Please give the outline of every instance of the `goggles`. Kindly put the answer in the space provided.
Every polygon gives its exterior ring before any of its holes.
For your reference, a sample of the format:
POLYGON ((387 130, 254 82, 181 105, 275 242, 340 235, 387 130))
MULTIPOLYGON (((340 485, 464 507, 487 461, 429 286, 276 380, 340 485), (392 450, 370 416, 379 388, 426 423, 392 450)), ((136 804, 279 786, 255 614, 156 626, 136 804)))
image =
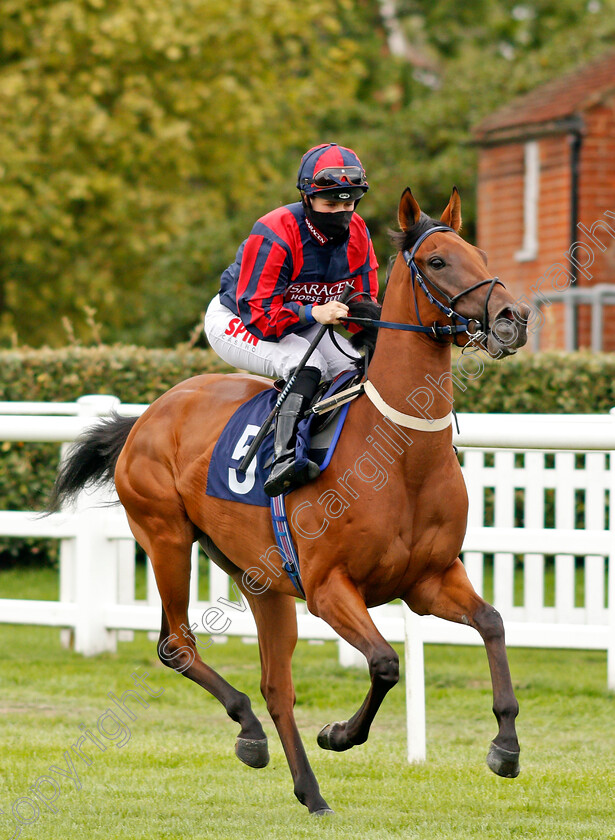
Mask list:
POLYGON ((347 166, 345 167, 329 167, 319 170, 312 179, 304 179, 304 183, 309 183, 320 188, 328 188, 348 185, 361 186, 367 186, 364 170, 358 166, 347 166))

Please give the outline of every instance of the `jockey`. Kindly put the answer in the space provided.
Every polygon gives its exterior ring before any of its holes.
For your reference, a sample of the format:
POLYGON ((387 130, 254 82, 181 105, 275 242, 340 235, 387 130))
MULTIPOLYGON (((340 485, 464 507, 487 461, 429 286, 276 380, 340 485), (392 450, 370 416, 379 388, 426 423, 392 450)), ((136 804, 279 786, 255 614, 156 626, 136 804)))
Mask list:
MULTIPOLYGON (((310 149, 301 160, 297 183, 302 201, 277 208, 259 219, 237 252, 235 262, 222 273, 220 293, 210 302, 205 318, 205 333, 212 348, 229 364, 258 374, 288 380, 299 363, 321 324, 338 324, 349 311, 347 306, 337 300, 347 283, 373 301, 378 298, 377 263, 370 235, 363 219, 355 212, 358 202, 369 189, 362 164, 353 150, 329 142, 310 149)), ((276 496, 319 475, 319 467, 310 462, 300 474, 295 468, 295 435, 299 420, 314 395, 321 379, 331 379, 349 367, 348 359, 337 349, 327 332, 302 370, 276 417, 273 466, 264 487, 268 496, 276 496)), ((359 357, 348 340, 340 336, 338 342, 350 356, 359 357)))

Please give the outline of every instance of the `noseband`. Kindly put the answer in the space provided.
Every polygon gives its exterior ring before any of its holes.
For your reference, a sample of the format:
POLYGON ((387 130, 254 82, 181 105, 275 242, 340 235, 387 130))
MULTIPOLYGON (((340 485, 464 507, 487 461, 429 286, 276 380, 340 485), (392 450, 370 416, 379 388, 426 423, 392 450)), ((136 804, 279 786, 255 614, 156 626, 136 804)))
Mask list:
MULTIPOLYGON (((428 278, 421 274, 414 260, 419 247, 434 232, 456 232, 452 227, 437 225, 423 232, 416 241, 410 251, 406 250, 402 252, 406 265, 410 268, 413 294, 418 325, 406 324, 363 318, 346 317, 341 320, 359 324, 369 324, 379 327, 426 333, 436 340, 465 333, 471 336, 487 335, 489 330, 488 304, 495 285, 505 286, 497 277, 485 279, 463 290, 456 295, 451 297, 428 278), (454 305, 462 297, 489 283, 484 306, 483 321, 469 319, 455 311, 454 305), (417 284, 429 301, 451 320, 451 324, 443 326, 435 323, 431 326, 424 325, 420 317, 416 289, 417 284), (427 287, 427 283, 440 296, 445 300, 446 304, 434 297, 427 287)), ((350 297, 348 301, 363 294, 357 293, 350 297)))

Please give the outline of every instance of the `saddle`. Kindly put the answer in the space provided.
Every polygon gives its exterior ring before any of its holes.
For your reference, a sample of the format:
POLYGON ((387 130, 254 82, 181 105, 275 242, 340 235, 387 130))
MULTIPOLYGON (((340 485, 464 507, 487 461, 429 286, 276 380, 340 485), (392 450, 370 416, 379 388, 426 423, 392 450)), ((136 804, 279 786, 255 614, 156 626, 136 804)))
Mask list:
MULTIPOLYGON (((264 481, 269 473, 273 457, 273 430, 265 437, 259 450, 244 475, 238 468, 253 439, 275 404, 279 391, 274 387, 261 392, 238 408, 228 421, 214 448, 208 471, 206 493, 215 497, 260 506, 269 507, 270 501, 263 488, 264 481)), ((319 465, 321 472, 328 466, 340 435, 350 402, 362 392, 361 373, 355 369, 343 373, 332 382, 327 383, 319 389, 298 428, 296 443, 296 460, 308 459, 319 465)))
MULTIPOLYGON (((343 406, 362 394, 364 389, 362 380, 364 375, 360 370, 343 372, 332 380, 322 382, 304 414, 303 418, 299 425, 299 435, 304 434, 309 443, 309 453, 316 455, 316 463, 320 464, 319 453, 328 451, 334 439, 338 419, 343 406)), ((286 384, 285 380, 279 379, 274 382, 275 391, 281 392, 286 384)), ((270 467, 271 459, 264 466, 270 467)))

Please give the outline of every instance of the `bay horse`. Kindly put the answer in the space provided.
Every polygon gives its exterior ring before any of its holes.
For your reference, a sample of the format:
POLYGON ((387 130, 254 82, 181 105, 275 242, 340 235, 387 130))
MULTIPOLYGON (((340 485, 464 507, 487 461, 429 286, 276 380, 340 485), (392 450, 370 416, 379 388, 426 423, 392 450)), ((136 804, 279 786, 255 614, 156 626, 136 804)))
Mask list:
MULTIPOLYGON (((321 476, 286 496, 308 609, 367 657, 371 684, 363 704, 347 721, 326 725, 317 737, 320 747, 340 752, 367 741, 370 726, 384 698, 399 679, 398 655, 377 629, 367 609, 400 598, 418 615, 429 614, 474 627, 483 638, 489 662, 498 732, 487 755, 488 766, 500 776, 515 777, 519 771, 519 747, 515 727, 518 705, 512 688, 501 616, 474 591, 459 557, 465 533, 468 501, 463 478, 452 442, 452 344, 480 346, 491 356, 507 356, 525 343, 528 310, 515 302, 499 280, 488 275, 485 253, 460 238, 461 201, 455 188, 439 223, 422 212, 410 189, 405 189, 397 209, 401 231, 392 235, 399 251, 388 281, 374 354, 367 371, 370 390, 351 403, 334 456, 321 476)), ((133 534, 152 562, 163 608, 158 653, 160 660, 214 695, 240 727, 235 749, 240 760, 255 768, 268 764, 267 737, 246 695, 238 691, 203 661, 188 622, 191 547, 197 539, 210 557, 229 574, 249 602, 257 625, 262 674, 261 690, 283 746, 299 801, 314 815, 331 813, 311 768, 295 722, 291 659, 297 642, 296 589, 281 568, 281 554, 268 551, 275 543, 269 509, 206 496, 204 491, 212 449, 230 417, 239 406, 272 383, 260 376, 230 374, 197 376, 180 383, 156 400, 139 419, 113 417, 92 428, 73 447, 56 480, 49 508, 56 511, 86 486, 113 480, 133 534)))

